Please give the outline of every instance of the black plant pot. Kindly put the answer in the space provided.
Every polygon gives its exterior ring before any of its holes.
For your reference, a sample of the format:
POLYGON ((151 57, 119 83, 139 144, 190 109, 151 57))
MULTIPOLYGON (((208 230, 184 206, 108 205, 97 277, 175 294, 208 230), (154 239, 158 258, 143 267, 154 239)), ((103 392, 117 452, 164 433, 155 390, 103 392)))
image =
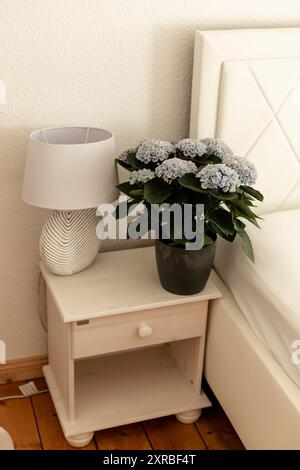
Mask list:
POLYGON ((164 289, 172 293, 180 295, 192 295, 201 292, 204 288, 206 284, 213 265, 216 247, 216 242, 199 250, 186 250, 182 248, 174 247, 168 245, 157 239, 155 243, 157 268, 161 284, 164 289))

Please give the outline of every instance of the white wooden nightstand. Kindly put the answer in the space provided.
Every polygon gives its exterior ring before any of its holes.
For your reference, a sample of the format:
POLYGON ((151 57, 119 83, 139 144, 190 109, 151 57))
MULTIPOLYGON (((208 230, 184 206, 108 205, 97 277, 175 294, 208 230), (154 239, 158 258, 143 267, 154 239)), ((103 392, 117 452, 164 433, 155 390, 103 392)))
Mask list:
POLYGON ((157 274, 154 249, 150 247, 100 254, 92 266, 80 273, 64 277, 54 275, 41 263, 41 269, 47 285, 48 342, 49 364, 44 367, 44 372, 58 416, 66 438, 71 445, 78 447, 86 445, 93 438, 93 431, 176 413, 177 420, 186 423, 192 423, 198 419, 202 408, 211 404, 201 389, 201 384, 208 301, 222 296, 210 280, 202 293, 191 296, 178 296, 167 292, 161 286, 157 274))

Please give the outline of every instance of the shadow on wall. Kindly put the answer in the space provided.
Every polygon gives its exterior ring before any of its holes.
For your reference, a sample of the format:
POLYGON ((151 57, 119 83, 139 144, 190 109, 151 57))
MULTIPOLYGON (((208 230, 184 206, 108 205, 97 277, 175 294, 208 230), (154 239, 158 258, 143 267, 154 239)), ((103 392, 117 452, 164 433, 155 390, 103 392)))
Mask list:
POLYGON ((156 26, 153 35, 153 45, 151 91, 151 125, 149 129, 149 137, 164 139, 175 141, 188 136, 189 126, 189 113, 191 92, 193 57, 194 32, 199 28, 193 28, 189 25, 188 29, 181 26, 174 26, 170 29, 162 25, 160 27, 156 26))
MULTIPOLYGON (((141 135, 137 141, 132 143, 132 145, 138 144, 140 140, 153 138, 174 141, 188 135, 189 123, 189 115, 193 58, 194 30, 189 25, 188 29, 175 25, 171 28, 166 28, 164 25, 154 27, 153 36, 153 46, 151 70, 152 75, 149 81, 151 88, 150 120, 146 135, 141 135)), ((104 240, 100 251, 107 251, 153 245, 154 240, 104 240)), ((120 182, 128 180, 128 172, 122 168, 118 168, 120 182)), ((137 135, 135 127, 133 134, 137 135)), ((131 135, 130 129, 128 129, 129 135, 131 135)))
POLYGON ((249 25, 249 19, 245 17, 245 27, 240 18, 229 26, 228 21, 222 26, 218 20, 218 26, 212 22, 205 21, 205 27, 200 24, 175 24, 171 27, 166 28, 165 24, 155 26, 153 34, 152 75, 151 85, 152 89, 152 101, 151 124, 146 138, 156 138, 172 140, 178 140, 189 136, 189 128, 194 46, 195 32, 199 30, 213 30, 250 28, 272 28, 295 27, 300 26, 300 20, 292 23, 291 21, 267 23, 258 20, 249 25))
POLYGON ((16 356, 22 356, 21 350, 26 350, 26 342, 31 341, 37 354, 45 349, 45 341, 43 333, 38 338, 35 333, 39 327, 37 308, 38 263, 39 261, 38 246, 40 230, 44 221, 47 217, 48 211, 28 206, 20 200, 23 175, 27 149, 28 136, 33 129, 22 127, 18 128, 1 129, 0 136, 0 208, 1 220, 0 243, 0 291, 0 325, 1 339, 6 340, 8 360, 14 350, 16 356), (19 333, 17 342, 11 341, 11 324, 16 326, 19 333), (22 334, 30 320, 31 328, 29 334, 22 334), (22 312, 27 313, 22 318, 22 312))
MULTIPOLYGON (((7 249, 7 241, 15 238, 19 241, 16 245, 19 251, 25 249, 27 230, 30 235, 30 240, 37 230, 37 225, 41 226, 47 216, 47 211, 36 208, 32 208, 21 201, 21 193, 23 177, 26 159, 28 140, 29 136, 33 129, 31 128, 22 127, 16 128, 2 129, 0 133, 0 197, 1 229, 0 242, 3 237, 7 249), (20 227, 19 221, 24 219, 24 215, 28 212, 29 224, 25 224, 20 227), (8 236, 3 235, 6 231, 8 236)), ((0 245, 3 249, 3 242, 0 245)))
MULTIPOLYGON (((194 46, 194 40, 196 31, 201 30, 223 30, 222 26, 218 21, 218 26, 211 22, 205 21, 205 27, 200 24, 175 24, 171 27, 166 28, 164 24, 156 26, 153 33, 152 78, 151 82, 152 92, 151 94, 152 98, 151 124, 148 137, 166 139, 175 141, 189 136, 189 127, 192 81, 194 46)), ((226 22, 226 29, 230 28, 226 22)))

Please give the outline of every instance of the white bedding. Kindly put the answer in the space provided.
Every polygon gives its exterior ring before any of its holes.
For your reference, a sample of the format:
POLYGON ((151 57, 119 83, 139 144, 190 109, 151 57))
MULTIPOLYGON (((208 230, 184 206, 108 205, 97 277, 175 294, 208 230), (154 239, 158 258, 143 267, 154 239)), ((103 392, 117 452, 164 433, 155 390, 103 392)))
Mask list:
POLYGON ((300 340, 300 209, 289 211, 265 214, 260 222, 261 231, 251 224, 247 225, 247 231, 252 241, 255 257, 254 265, 243 253, 240 243, 237 241, 232 244, 219 240, 215 264, 215 269, 230 289, 238 304, 243 314, 258 337, 264 342, 291 378, 300 388, 300 365, 294 365, 291 359, 293 351, 292 344, 295 340, 300 340))

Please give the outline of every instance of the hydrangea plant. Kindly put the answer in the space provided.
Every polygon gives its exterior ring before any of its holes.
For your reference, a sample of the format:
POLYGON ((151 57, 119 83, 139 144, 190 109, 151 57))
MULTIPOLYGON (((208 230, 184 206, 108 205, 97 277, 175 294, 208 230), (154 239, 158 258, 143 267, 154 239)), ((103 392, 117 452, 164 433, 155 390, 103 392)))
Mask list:
MULTIPOLYGON (((232 242, 237 235, 241 238, 242 245, 249 258, 254 261, 253 249, 243 219, 258 226, 257 221, 258 217, 253 210, 255 200, 263 202, 263 195, 252 187, 256 184, 257 173, 253 164, 245 158, 235 156, 232 150, 220 139, 212 138, 204 139, 184 139, 174 144, 168 141, 156 140, 146 140, 136 147, 124 151, 117 160, 118 164, 130 171, 129 181, 118 185, 119 190, 129 197, 129 205, 142 202, 148 208, 151 204, 172 203, 187 204, 204 204, 204 246, 209 246, 220 236, 228 241, 232 242)), ((184 248, 186 240, 179 240, 171 237, 168 244, 184 248)))

